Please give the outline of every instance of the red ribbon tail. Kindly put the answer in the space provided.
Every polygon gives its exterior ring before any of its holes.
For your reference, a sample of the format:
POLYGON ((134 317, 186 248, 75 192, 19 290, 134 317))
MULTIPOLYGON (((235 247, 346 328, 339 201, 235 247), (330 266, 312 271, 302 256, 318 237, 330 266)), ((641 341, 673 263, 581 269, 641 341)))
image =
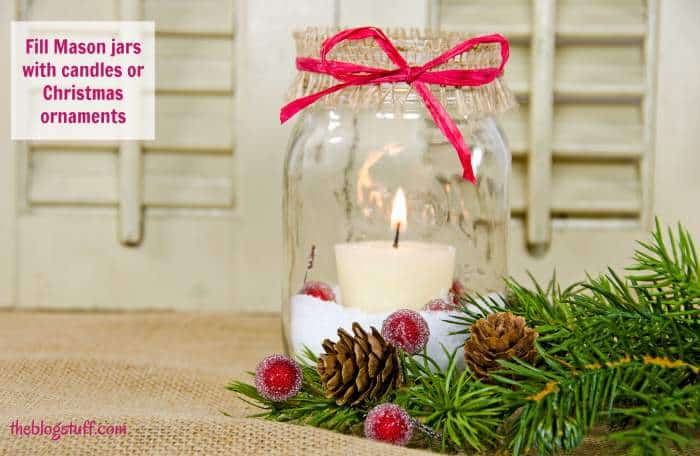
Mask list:
POLYGON ((471 163, 471 150, 464 140, 460 130, 442 105, 437 101, 428 87, 423 82, 417 81, 412 84, 416 91, 421 97, 439 129, 454 147, 463 168, 463 172, 462 177, 467 180, 476 185, 477 181, 471 163))
POLYGON ((284 123, 299 112, 308 106, 316 102, 316 101, 324 96, 345 88, 355 84, 351 83, 342 83, 312 94, 296 99, 282 107, 280 111, 280 123, 284 123))

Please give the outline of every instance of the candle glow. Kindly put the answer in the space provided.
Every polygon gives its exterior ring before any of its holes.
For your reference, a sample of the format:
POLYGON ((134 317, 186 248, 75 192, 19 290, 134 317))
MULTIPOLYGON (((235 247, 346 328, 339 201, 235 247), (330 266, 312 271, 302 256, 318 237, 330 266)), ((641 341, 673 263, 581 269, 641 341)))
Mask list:
POLYGON ((407 226, 407 211, 406 198, 403 190, 400 186, 394 197, 392 204, 392 210, 390 220, 390 227, 393 232, 398 229, 401 231, 405 231, 407 226))

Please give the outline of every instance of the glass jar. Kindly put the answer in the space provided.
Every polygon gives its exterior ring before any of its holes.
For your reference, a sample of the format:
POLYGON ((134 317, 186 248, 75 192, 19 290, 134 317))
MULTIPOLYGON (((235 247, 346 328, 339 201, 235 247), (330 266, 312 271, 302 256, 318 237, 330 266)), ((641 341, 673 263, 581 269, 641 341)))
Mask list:
POLYGON ((444 361, 441 344, 450 350, 463 345, 463 336, 448 335, 455 327, 444 321, 455 308, 453 291, 486 294, 503 291, 503 278, 507 272, 510 154, 503 136, 491 113, 471 112, 465 116, 455 98, 445 97, 442 102, 455 120, 472 152, 471 162, 478 184, 463 179, 461 166, 453 147, 436 127, 420 98, 403 83, 389 87, 380 104, 359 107, 341 96, 332 103, 318 104, 302 112, 292 133, 285 162, 283 213, 284 241, 282 311, 284 339, 288 354, 298 354, 306 347, 320 354, 323 339, 335 339, 339 326, 349 331, 353 322, 380 330, 383 319, 395 310, 408 308, 420 312, 429 324, 431 334, 428 350, 432 357, 444 361), (304 285, 316 282, 328 285, 330 293, 319 290, 300 292, 304 285), (313 247, 313 266, 308 268, 313 247))

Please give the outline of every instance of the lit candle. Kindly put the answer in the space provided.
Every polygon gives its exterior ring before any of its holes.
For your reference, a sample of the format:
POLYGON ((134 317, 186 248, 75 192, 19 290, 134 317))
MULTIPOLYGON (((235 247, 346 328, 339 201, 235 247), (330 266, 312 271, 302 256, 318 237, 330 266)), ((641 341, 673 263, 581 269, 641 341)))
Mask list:
POLYGON ((391 231, 394 235, 394 241, 370 241, 353 243, 337 244, 335 248, 338 279, 344 306, 360 309, 369 312, 383 312, 403 308, 419 310, 431 299, 446 296, 451 285, 454 273, 455 251, 453 246, 436 243, 430 243, 399 240, 399 233, 407 231, 407 213, 406 198, 400 187, 393 200, 390 225, 391 231))

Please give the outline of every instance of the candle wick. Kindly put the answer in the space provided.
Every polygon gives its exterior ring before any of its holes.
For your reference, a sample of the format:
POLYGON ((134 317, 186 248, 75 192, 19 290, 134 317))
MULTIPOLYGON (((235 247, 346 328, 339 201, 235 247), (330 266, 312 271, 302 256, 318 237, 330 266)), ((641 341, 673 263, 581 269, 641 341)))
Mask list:
POLYGON ((402 223, 398 222, 396 228, 395 236, 393 244, 393 248, 398 248, 399 238, 400 228, 401 224, 402 223))

